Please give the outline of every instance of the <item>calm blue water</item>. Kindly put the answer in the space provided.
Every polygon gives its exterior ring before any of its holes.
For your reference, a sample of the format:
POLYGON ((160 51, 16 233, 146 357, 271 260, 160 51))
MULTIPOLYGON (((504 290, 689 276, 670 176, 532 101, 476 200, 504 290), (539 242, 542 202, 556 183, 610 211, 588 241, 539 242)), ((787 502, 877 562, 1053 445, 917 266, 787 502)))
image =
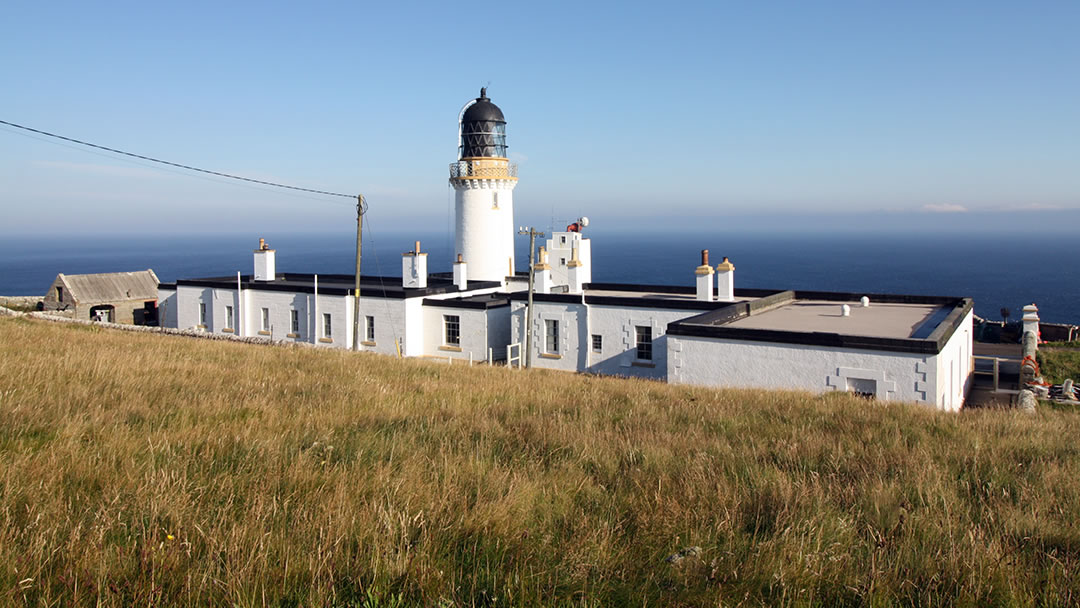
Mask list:
MULTIPOLYGON (((1016 320, 1023 305, 1036 301, 1044 321, 1080 323, 1080 239, 996 234, 933 236, 826 234, 801 235, 756 233, 690 235, 656 234, 644 235, 592 232, 594 281, 693 285, 700 249, 709 248, 714 266, 726 254, 736 266, 736 287, 973 296, 978 314, 997 320, 1001 307, 1008 307, 1016 320)), ((252 256, 258 236, 215 235, 171 236, 64 237, 56 236, 0 237, 0 295, 42 295, 59 272, 71 274, 153 269, 162 281, 252 272, 252 256)), ((355 237, 347 232, 336 234, 263 234, 277 251, 278 272, 352 273, 355 237)), ((365 238, 363 273, 400 276, 400 253, 412 249, 413 239, 420 238, 430 255, 431 271, 449 271, 451 239, 445 234, 380 234, 365 238)), ((518 238, 519 269, 523 269, 528 239, 518 238)))

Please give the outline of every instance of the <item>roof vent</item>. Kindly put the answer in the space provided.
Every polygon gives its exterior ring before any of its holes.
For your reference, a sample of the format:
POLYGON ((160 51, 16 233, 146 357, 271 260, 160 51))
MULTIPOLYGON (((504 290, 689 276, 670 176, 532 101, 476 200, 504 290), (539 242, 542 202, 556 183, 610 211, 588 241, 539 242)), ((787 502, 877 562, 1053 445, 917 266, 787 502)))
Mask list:
POLYGON ((869 307, 870 303, 870 301, 868 297, 867 296, 863 296, 860 301, 862 307, 869 307))
POLYGON ((848 304, 843 304, 841 307, 841 316, 845 317, 849 317, 850 316, 851 308, 848 304))

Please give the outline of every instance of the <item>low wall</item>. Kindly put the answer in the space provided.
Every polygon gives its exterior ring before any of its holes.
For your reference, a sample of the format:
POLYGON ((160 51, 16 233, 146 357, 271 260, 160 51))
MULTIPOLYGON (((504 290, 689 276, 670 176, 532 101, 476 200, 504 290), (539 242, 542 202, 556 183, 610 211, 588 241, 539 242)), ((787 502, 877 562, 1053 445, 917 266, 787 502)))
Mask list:
POLYGON ((43 299, 39 296, 0 296, 0 306, 10 308, 23 309, 27 308, 36 309, 38 305, 43 299))
POLYGON ((1040 322, 1039 326, 1040 330, 1041 338, 1044 342, 1066 342, 1080 339, 1080 327, 1075 325, 1051 323, 1040 322))

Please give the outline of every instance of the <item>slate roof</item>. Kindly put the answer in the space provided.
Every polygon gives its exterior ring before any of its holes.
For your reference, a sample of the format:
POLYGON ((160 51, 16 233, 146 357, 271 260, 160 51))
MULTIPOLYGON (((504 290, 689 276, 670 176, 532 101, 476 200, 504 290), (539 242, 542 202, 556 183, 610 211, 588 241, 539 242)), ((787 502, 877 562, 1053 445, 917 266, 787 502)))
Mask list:
POLYGON ((61 273, 58 277, 78 304, 91 304, 99 302, 109 302, 127 300, 157 300, 158 277, 151 269, 142 271, 71 275, 61 273))

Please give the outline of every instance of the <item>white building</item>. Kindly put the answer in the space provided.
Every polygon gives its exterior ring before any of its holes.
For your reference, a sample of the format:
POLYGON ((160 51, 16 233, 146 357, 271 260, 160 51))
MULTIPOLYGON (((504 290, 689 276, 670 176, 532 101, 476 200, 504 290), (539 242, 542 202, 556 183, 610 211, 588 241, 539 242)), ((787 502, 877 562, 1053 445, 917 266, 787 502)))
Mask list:
MULTIPOLYGON (((701 264, 686 268, 694 287, 593 283, 590 240, 582 234, 586 218, 553 235, 539 251, 531 316, 522 276, 515 275, 513 201, 518 169, 506 158, 505 118, 482 89, 480 97, 466 105, 459 118, 459 159, 450 165, 450 182, 455 191, 456 258, 452 273, 429 275, 427 255, 417 246, 402 256, 402 277, 361 277, 359 350, 409 356, 505 361, 510 344, 520 345, 533 366, 560 370, 641 377, 705 386, 852 392, 874 399, 916 401, 947 410, 960 409, 972 383, 972 302, 969 298, 735 289, 734 265, 726 258, 714 268, 703 250, 701 264)), ((161 315, 166 326, 306 342, 328 347, 353 348, 354 277, 350 275, 304 275, 276 272, 276 253, 260 241, 252 275, 183 280, 159 287, 161 315)))

